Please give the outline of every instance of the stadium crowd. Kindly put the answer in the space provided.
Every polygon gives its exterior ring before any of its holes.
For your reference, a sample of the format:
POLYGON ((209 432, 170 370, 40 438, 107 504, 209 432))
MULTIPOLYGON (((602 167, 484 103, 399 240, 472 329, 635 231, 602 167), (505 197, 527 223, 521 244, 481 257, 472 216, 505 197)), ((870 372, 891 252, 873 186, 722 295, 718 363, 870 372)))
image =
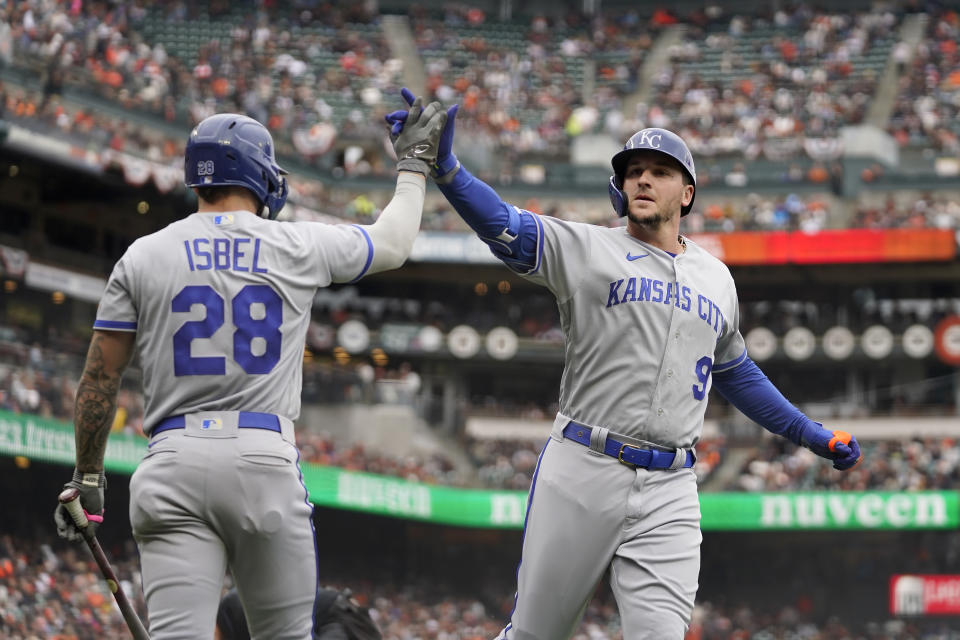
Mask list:
MULTIPOLYGON (((121 640, 130 636, 107 587, 88 551, 81 544, 69 545, 47 535, 26 536, 5 534, 0 539, 0 638, 26 640, 121 640)), ((320 576, 329 587, 350 591, 361 607, 367 608, 386 640, 409 640, 430 638, 438 640, 479 640, 493 637, 500 631, 512 607, 511 587, 504 583, 496 588, 498 603, 479 596, 479 591, 491 591, 491 585, 477 586, 478 596, 454 595, 429 580, 400 586, 359 576, 350 579, 328 580, 329 576, 320 576)), ((905 618, 885 620, 818 619, 812 614, 810 598, 802 597, 795 604, 766 607, 756 601, 750 605, 697 601, 686 640, 765 640, 776 638, 883 640, 944 640, 958 637, 944 621, 905 618)), ((572 640, 623 640, 617 610, 608 588, 602 586, 586 609, 584 620, 572 640)), ((113 568, 142 619, 146 619, 136 552, 131 544, 107 548, 113 568)))
POLYGON ((871 463, 859 465, 845 474, 836 474, 828 462, 818 458, 808 450, 781 439, 769 439, 743 464, 741 472, 726 490, 763 491, 796 491, 819 490, 860 491, 869 490, 898 491, 952 490, 960 480, 960 444, 952 437, 915 437, 901 440, 863 441, 862 446, 863 455, 871 463))
MULTIPOLYGON (((390 55, 386 41, 363 3, 341 6, 300 3, 250 11, 218 1, 206 7, 193 3, 125 2, 105 4, 58 1, 14 3, 0 9, 0 30, 8 35, 8 44, 0 53, 0 62, 43 70, 43 97, 35 111, 46 117, 63 111, 58 98, 65 86, 89 90, 129 111, 188 126, 215 112, 245 112, 265 123, 277 136, 281 150, 317 156, 323 136, 310 128, 322 123, 335 124, 340 137, 382 138, 383 128, 367 107, 381 102, 380 90, 392 88, 400 67, 390 55), (358 106, 334 117, 333 100, 358 106), (191 46, 168 53, 167 47, 183 38, 191 38, 191 46), (161 35, 167 26, 178 35, 165 44, 161 35)), ((165 139, 162 147, 172 158, 181 154, 183 141, 165 139)), ((138 129, 126 124, 119 133, 138 129)), ((125 145, 136 149, 135 138, 125 145)))
MULTIPOLYGON (((0 539, 0 638, 28 640, 117 640, 129 637, 130 633, 118 611, 107 585, 87 549, 82 545, 64 546, 48 536, 28 537, 5 534, 0 539)), ((111 554, 111 562, 125 592, 141 615, 145 612, 139 577, 139 563, 134 548, 111 554)))
POLYGON ((903 619, 894 619, 882 621, 843 622, 837 616, 819 624, 797 607, 789 606, 777 610, 763 611, 754 606, 724 607, 705 602, 695 605, 693 621, 684 640, 770 640, 784 638, 793 638, 807 640, 953 640, 958 637, 951 623, 903 619))
MULTIPOLYGON (((703 195, 681 225, 684 233, 724 233, 736 231, 802 231, 810 233, 826 229, 843 228, 887 229, 892 228, 960 228, 960 206, 950 193, 922 194, 908 202, 890 197, 878 204, 875 198, 857 204, 850 216, 828 192, 807 194, 790 192, 788 188, 782 195, 771 196, 757 192, 746 192, 739 197, 703 195)), ((0 118, 57 133, 60 141, 70 141, 79 149, 91 147, 122 152, 135 152, 153 161, 169 163, 181 157, 182 144, 147 128, 134 126, 123 120, 53 101, 44 106, 38 93, 17 89, 7 89, 0 81, 0 118)), ((328 187, 319 182, 293 177, 291 181, 294 203, 322 213, 324 220, 370 224, 389 200, 389 193, 378 191, 360 195, 345 189, 328 187)), ((547 198, 521 198, 517 204, 535 213, 564 219, 610 225, 622 224, 603 205, 589 199, 547 198)), ((468 226, 443 202, 429 197, 421 225, 424 230, 468 232, 468 226)))
POLYGON ((901 71, 897 95, 888 130, 901 146, 934 150, 941 153, 956 155, 960 152, 960 126, 957 121, 960 110, 960 54, 957 49, 960 38, 960 13, 947 3, 930 13, 923 39, 913 51, 906 49, 899 51, 897 61, 901 71))
POLYGON ((359 443, 343 443, 326 433, 307 428, 297 430, 297 445, 300 450, 302 461, 336 467, 352 471, 359 471, 402 478, 409 481, 452 486, 467 486, 470 482, 471 476, 457 469, 453 462, 440 451, 428 455, 414 454, 403 456, 389 455, 372 450, 359 443))
POLYGON ((877 87, 878 74, 862 66, 862 59, 878 50, 882 56, 890 47, 899 19, 892 11, 830 12, 802 2, 779 5, 747 15, 735 14, 704 28, 689 23, 682 41, 672 50, 673 65, 665 67, 656 78, 656 90, 644 119, 651 124, 675 130, 687 141, 696 157, 729 154, 774 160, 805 152, 820 160, 828 160, 840 150, 837 141, 840 127, 860 122, 877 87))
POLYGON ((795 231, 814 232, 837 226, 837 220, 843 217, 835 215, 831 219, 831 201, 821 195, 810 195, 804 196, 794 193, 773 197, 750 193, 743 197, 735 199, 707 199, 704 205, 693 210, 681 222, 681 230, 685 233, 749 231, 795 231))
MULTIPOLYGON (((105 582, 86 548, 82 544, 69 545, 49 536, 25 536, 5 535, 0 538, 0 638, 12 640, 121 640, 130 636, 105 582)), ((386 640, 411 640, 415 638, 432 638, 447 640, 470 640, 493 637, 501 629, 510 609, 509 587, 503 586, 501 609, 492 611, 476 598, 450 596, 434 586, 400 588, 359 579, 347 582, 327 584, 333 588, 350 589, 358 603, 369 610, 386 640)), ((139 577, 139 562, 131 541, 128 548, 116 547, 107 549, 111 562, 124 590, 143 620, 147 619, 139 577)), ((577 639, 621 638, 617 635, 596 635, 597 630, 613 630, 618 626, 615 610, 610 602, 596 604, 589 609, 577 639)))
POLYGON ((662 23, 642 18, 635 9, 613 11, 590 17, 572 10, 559 17, 538 15, 526 22, 488 22, 480 9, 453 5, 441 16, 433 16, 424 11, 415 14, 412 26, 418 50, 426 65, 427 91, 443 102, 462 102, 457 124, 469 135, 470 144, 461 151, 469 157, 483 151, 500 161, 499 174, 509 180, 517 174, 517 155, 567 155, 571 138, 606 128, 619 121, 623 98, 637 88, 642 61, 662 23), (595 89, 587 96, 582 92, 587 61, 594 61, 597 67, 591 85, 595 89))
POLYGON ((956 229, 960 228, 960 200, 953 193, 926 193, 906 200, 889 196, 878 204, 863 203, 857 208, 851 221, 851 227, 872 229, 885 228, 925 228, 956 229))
MULTIPOLYGON (((435 13, 414 6, 409 17, 417 51, 425 66, 428 94, 446 102, 461 102, 457 139, 471 141, 458 151, 481 174, 492 165, 506 182, 517 180, 522 157, 568 158, 573 140, 586 133, 605 133, 620 141, 644 125, 677 129, 702 161, 700 184, 719 181, 734 187, 748 185, 753 171, 741 163, 714 165, 710 157, 786 162, 778 179, 782 184, 817 183, 836 192, 842 179, 838 128, 859 122, 875 93, 885 57, 902 58, 901 88, 889 129, 903 144, 930 136, 945 152, 956 148, 956 11, 943 9, 931 14, 926 40, 909 56, 895 35, 909 2, 880 12, 832 13, 801 1, 779 8, 738 15, 715 5, 678 17, 662 11, 646 17, 633 9, 604 11, 594 16, 572 11, 557 18, 539 15, 503 22, 467 5, 452 4, 435 13), (656 37, 672 24, 683 24, 686 31, 655 78, 652 94, 635 106, 625 97, 637 95, 639 70, 656 37), (595 91, 581 95, 587 61, 596 62, 595 91)), ((393 107, 404 65, 388 44, 379 15, 364 4, 265 3, 250 11, 215 1, 204 12, 192 3, 120 2, 107 4, 33 0, 0 7, 0 64, 43 78, 42 91, 0 84, 0 117, 33 122, 85 148, 113 149, 176 165, 184 140, 149 122, 185 127, 216 111, 240 111, 260 119, 275 133, 281 154, 334 175, 390 175, 381 116, 393 107), (63 100, 64 89, 94 93, 135 117, 116 117, 63 100)), ((731 211, 699 199, 696 211, 704 229, 817 229, 861 223, 830 215, 817 200, 801 207, 750 203, 731 211)), ((331 188, 299 179, 293 201, 308 201, 321 213, 360 221, 386 202, 358 203, 331 188)), ((424 216, 427 229, 464 228, 445 206, 441 214, 424 216)), ((584 214, 547 204, 543 213, 578 219, 584 214)), ((945 226, 941 216, 930 225, 945 226)))

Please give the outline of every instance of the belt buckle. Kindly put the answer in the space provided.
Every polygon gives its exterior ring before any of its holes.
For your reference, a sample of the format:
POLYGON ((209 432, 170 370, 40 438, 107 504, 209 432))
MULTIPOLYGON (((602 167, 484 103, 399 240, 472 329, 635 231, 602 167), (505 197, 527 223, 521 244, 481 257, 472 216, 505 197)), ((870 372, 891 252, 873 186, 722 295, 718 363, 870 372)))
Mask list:
POLYGON ((624 451, 627 447, 640 451, 643 448, 625 443, 620 446, 617 458, 620 463, 635 469, 639 466, 623 459, 623 455, 624 451))

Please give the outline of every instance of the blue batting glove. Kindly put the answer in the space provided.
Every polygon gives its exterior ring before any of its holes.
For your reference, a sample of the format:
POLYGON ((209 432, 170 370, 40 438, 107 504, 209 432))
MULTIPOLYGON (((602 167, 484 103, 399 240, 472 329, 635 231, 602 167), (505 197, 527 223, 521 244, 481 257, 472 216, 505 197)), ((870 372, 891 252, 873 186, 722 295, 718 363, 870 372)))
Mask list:
POLYGON ((815 422, 803 429, 801 436, 801 444, 820 456, 832 460, 834 468, 838 470, 846 470, 856 465, 862 458, 860 447, 855 437, 845 431, 824 429, 820 424, 815 422))
MULTIPOLYGON (((441 184, 449 183, 460 168, 459 162, 452 152, 455 123, 455 118, 459 108, 459 104, 454 104, 447 111, 447 121, 440 137, 437 160, 431 168, 431 176, 437 182, 441 184)), ((391 130, 391 136, 395 137, 402 131, 408 112, 403 109, 386 114, 385 119, 391 130)), ((400 94, 409 107, 415 100, 414 94, 408 89, 403 87, 400 94)))
MULTIPOLYGON (((391 128, 391 136, 395 137, 401 132, 406 121, 408 114, 408 110, 398 110, 390 113, 385 116, 385 120, 391 128)), ((401 95, 408 107, 413 105, 416 98, 414 94, 404 86, 401 90, 401 95)))
POLYGON ((386 115, 385 119, 388 125, 390 125, 390 134, 393 139, 400 134, 406 121, 408 114, 408 110, 399 110, 386 115))

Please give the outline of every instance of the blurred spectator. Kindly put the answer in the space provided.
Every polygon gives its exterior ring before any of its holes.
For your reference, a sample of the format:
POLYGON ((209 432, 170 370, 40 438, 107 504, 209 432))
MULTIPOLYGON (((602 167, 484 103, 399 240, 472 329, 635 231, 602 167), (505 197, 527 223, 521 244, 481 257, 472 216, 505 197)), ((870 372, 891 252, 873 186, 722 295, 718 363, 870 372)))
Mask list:
POLYGON ((870 464, 862 464, 843 475, 834 473, 829 462, 818 458, 808 450, 785 441, 768 441, 744 464, 740 475, 728 489, 751 491, 841 490, 855 491, 872 490, 895 491, 951 490, 960 479, 960 447, 954 438, 939 438, 927 437, 901 441, 863 442, 863 455, 870 464))
POLYGON ((960 229, 960 201, 951 193, 925 194, 915 198, 905 206, 892 197, 887 197, 880 206, 861 204, 857 209, 852 220, 852 226, 860 228, 925 228, 960 229))
POLYGON ((931 148, 941 153, 952 155, 960 154, 960 57, 957 44, 960 39, 960 15, 955 7, 945 6, 930 13, 924 38, 912 53, 902 48, 897 59, 902 70, 899 80, 899 88, 888 130, 902 147, 931 148))
MULTIPOLYGON (((130 634, 103 579, 88 552, 80 545, 65 546, 53 539, 7 535, 0 537, 0 638, 83 640, 126 640, 130 634)), ((408 640, 414 638, 434 638, 438 640, 475 640, 494 637, 501 629, 512 605, 512 597, 496 598, 454 593, 435 580, 421 579, 402 585, 373 578, 382 568, 370 567, 370 577, 361 572, 346 580, 333 580, 329 587, 341 590, 349 589, 361 606, 368 607, 385 640, 408 640)), ((686 640, 764 640, 772 638, 862 638, 872 640, 941 640, 956 636, 942 620, 913 619, 875 620, 815 616, 809 601, 802 598, 790 606, 766 606, 762 603, 730 604, 698 600, 686 640)), ((571 640, 623 640, 618 613, 608 590, 604 585, 588 603, 582 622, 571 640)), ((136 551, 132 544, 109 549, 111 562, 123 588, 142 617, 145 609, 141 592, 136 551)), ((874 558, 871 563, 883 576, 891 572, 883 561, 874 558)), ((509 593, 511 586, 504 584, 494 586, 496 592, 509 593)), ((734 588, 723 599, 732 601, 738 591, 734 588)))
MULTIPOLYGON (((86 548, 77 544, 63 549, 56 542, 5 535, 0 538, 0 638, 53 638, 79 640, 117 640, 129 638, 129 631, 99 570, 86 548)), ((119 555, 111 551, 111 564, 120 581, 120 585, 142 617, 145 611, 140 585, 138 561, 135 551, 131 548, 119 555)))
MULTIPOLYGON (((725 31, 719 24, 707 29, 690 23, 682 41, 672 51, 673 64, 661 70, 655 79, 656 91, 649 104, 640 104, 635 114, 625 119, 621 137, 643 126, 665 127, 677 132, 685 139, 696 157, 728 155, 736 158, 781 160, 797 154, 811 154, 820 161, 835 155, 839 148, 836 142, 841 126, 859 123, 877 86, 877 73, 864 63, 866 57, 884 53, 893 45, 889 34, 896 29, 897 17, 891 12, 832 13, 799 1, 770 13, 759 10, 753 15, 731 15, 725 31)), ((741 173, 728 174, 728 181, 739 186, 745 179, 741 173)), ((823 181, 822 171, 807 177, 823 181)))
MULTIPOLYGON (((750 14, 728 14, 714 5, 681 17, 659 7, 647 25, 635 9, 611 9, 592 15, 576 12, 500 23, 473 7, 451 4, 434 13, 420 8, 411 11, 413 35, 427 72, 428 92, 445 102, 461 102, 458 124, 470 146, 457 151, 496 180, 516 181, 525 157, 541 162, 569 158, 573 139, 594 132, 621 140, 643 126, 665 126, 681 133, 701 161, 701 180, 748 189, 762 158, 789 166, 761 179, 821 184, 835 192, 840 188, 838 130, 861 119, 878 80, 874 62, 888 53, 907 66, 890 130, 902 144, 933 139, 936 149, 957 151, 957 12, 949 8, 932 12, 925 41, 913 53, 893 39, 899 21, 895 12, 831 13, 801 2, 773 11, 761 8, 750 14), (672 62, 658 73, 650 100, 627 108, 625 99, 637 89, 638 72, 662 27, 676 21, 684 22, 688 32, 672 52, 672 62), (578 89, 592 63, 595 89, 586 97, 578 89)), ((218 1, 203 11, 188 3, 85 3, 53 0, 4 4, 0 10, 0 58, 42 79, 40 92, 0 86, 0 109, 13 121, 56 136, 81 149, 111 150, 140 156, 162 165, 179 166, 184 141, 142 124, 150 118, 191 123, 215 111, 245 111, 276 129, 279 151, 334 176, 390 174, 380 116, 391 108, 402 72, 369 5, 263 4, 253 12, 218 1), (61 95, 65 89, 100 94, 140 120, 120 119, 68 103, 61 95)), ((876 224, 870 215, 848 220, 828 206, 784 213, 738 209, 725 214, 701 198, 687 226, 692 231, 817 229, 876 224)), ((368 222, 376 216, 386 197, 364 197, 301 178, 293 180, 288 216, 368 222)), ((566 198, 540 204, 544 215, 611 225, 617 223, 592 197, 578 203, 566 198)), ((426 207, 425 229, 465 231, 465 227, 443 202, 426 207)), ((880 165, 863 170, 865 181, 877 180, 880 165)), ((954 220, 940 214, 930 225, 943 227, 954 220)))
POLYGON ((785 196, 764 196, 757 193, 749 193, 743 197, 726 199, 712 198, 697 206, 682 221, 682 229, 685 233, 748 231, 802 231, 810 233, 833 227, 835 217, 831 216, 831 200, 823 194, 800 195, 788 192, 785 196))

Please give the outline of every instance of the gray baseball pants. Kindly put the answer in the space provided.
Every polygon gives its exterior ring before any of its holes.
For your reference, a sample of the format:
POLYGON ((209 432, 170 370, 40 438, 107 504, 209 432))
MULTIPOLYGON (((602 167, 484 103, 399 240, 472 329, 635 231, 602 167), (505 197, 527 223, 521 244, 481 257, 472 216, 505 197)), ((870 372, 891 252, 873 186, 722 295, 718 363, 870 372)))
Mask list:
POLYGON ((625 640, 682 640, 691 617, 698 584, 701 539, 700 512, 695 475, 692 469, 666 470, 635 469, 570 440, 564 440, 558 424, 542 453, 529 495, 516 600, 511 620, 497 640, 566 640, 574 634, 598 583, 609 566, 611 587, 618 605, 625 640))
POLYGON ((139 547, 144 591, 149 615, 149 630, 153 640, 212 638, 226 569, 232 572, 254 640, 303 640, 311 637, 314 599, 317 591, 317 559, 311 510, 298 466, 298 452, 293 442, 292 425, 284 421, 284 434, 258 429, 237 429, 236 417, 229 412, 205 413, 188 415, 186 428, 164 432, 151 437, 149 450, 130 481, 130 516, 134 537, 139 547), (199 428, 198 417, 216 415, 221 421, 215 430, 199 428))

